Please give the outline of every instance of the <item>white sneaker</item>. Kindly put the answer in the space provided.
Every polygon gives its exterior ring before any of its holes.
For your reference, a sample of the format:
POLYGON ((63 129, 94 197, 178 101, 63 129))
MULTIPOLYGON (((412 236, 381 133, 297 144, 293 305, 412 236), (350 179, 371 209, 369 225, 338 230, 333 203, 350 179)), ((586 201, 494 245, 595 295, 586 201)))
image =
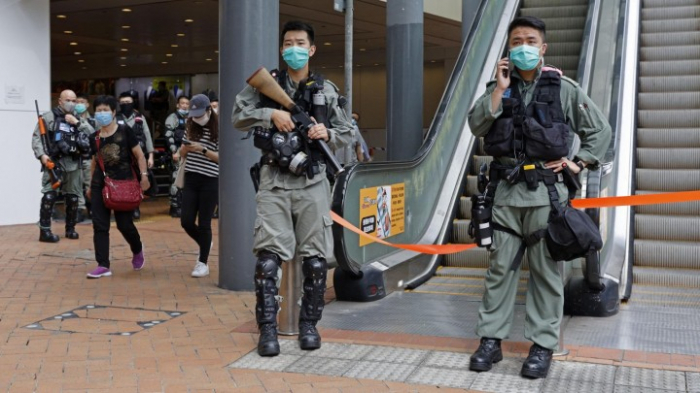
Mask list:
POLYGON ((203 263, 198 261, 195 265, 195 266, 191 274, 192 277, 204 277, 209 275, 209 269, 208 264, 203 263))

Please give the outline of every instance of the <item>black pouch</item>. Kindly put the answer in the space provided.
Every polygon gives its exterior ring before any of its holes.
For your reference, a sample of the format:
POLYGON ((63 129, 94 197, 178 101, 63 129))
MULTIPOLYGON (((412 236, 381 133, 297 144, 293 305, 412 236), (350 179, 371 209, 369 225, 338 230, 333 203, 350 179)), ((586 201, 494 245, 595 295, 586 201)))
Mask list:
POLYGON ((564 157, 568 154, 568 126, 563 123, 553 123, 552 127, 546 128, 544 127, 532 117, 526 117, 523 127, 523 132, 527 136, 525 150, 528 157, 544 160, 555 160, 564 157))
POLYGON ((272 130, 259 127, 255 127, 253 132, 254 134, 254 146, 264 151, 272 150, 273 146, 272 145, 272 137, 274 133, 272 130))
POLYGON ((516 100, 508 98, 503 98, 503 112, 499 118, 495 120, 491 130, 484 137, 484 151, 489 155, 498 157, 503 156, 512 156, 515 133, 513 116, 516 112, 516 106, 519 105, 516 100))
POLYGON ((601 236, 598 228, 590 217, 583 211, 568 205, 561 208, 558 213, 554 211, 551 213, 555 216, 550 220, 544 236, 547 248, 552 258, 556 261, 568 261, 586 256, 601 249, 603 244, 601 236))

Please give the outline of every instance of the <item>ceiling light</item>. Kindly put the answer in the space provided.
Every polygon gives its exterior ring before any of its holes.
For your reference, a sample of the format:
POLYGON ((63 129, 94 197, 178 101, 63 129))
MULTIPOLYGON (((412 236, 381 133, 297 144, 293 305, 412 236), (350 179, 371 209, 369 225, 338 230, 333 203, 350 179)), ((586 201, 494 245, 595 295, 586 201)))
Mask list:
POLYGON ((121 27, 124 29, 128 29, 132 26, 128 25, 122 25, 121 27))
POLYGON ((119 66, 123 67, 126 67, 126 64, 122 64, 119 66))
POLYGON ((123 52, 128 52, 128 49, 126 48, 121 48, 120 51, 123 52))
POLYGON ((366 51, 366 48, 359 48, 359 51, 363 52, 366 51))
POLYGON ((379 64, 378 63, 374 63, 374 66, 378 66, 379 64))
POLYGON ((436 60, 432 60, 429 62, 434 63, 436 62, 436 60))
POLYGON ((126 56, 122 56, 121 58, 120 56, 120 59, 125 60, 128 58, 126 56))
POLYGON ((219 50, 215 50, 214 52, 218 54, 219 52, 219 50))
POLYGON ((212 61, 212 59, 211 58, 207 58, 204 60, 208 61, 212 61))
POLYGON ((55 16, 59 19, 67 19, 67 16, 62 14, 59 14, 55 16))
POLYGON ((129 8, 123 8, 122 11, 126 13, 131 12, 133 11, 129 8))
POLYGON ((124 42, 129 42, 129 39, 127 38, 122 38, 121 41, 124 42))
POLYGON ((81 63, 85 62, 85 60, 83 59, 79 59, 78 62, 81 63))
POLYGON ((74 31, 67 30, 63 32, 66 34, 72 34, 73 32, 74 31))
POLYGON ((86 67, 82 67, 83 70, 86 70, 88 68, 86 67))
POLYGON ((184 37, 185 35, 185 33, 177 33, 177 36, 180 37, 184 37))
POLYGON ((356 64, 356 67, 360 67, 363 65, 359 64, 356 64))
POLYGON ((164 64, 168 64, 168 62, 167 61, 163 61, 160 63, 164 64))
POLYGON ((76 46, 79 44, 76 42, 70 42, 70 44, 68 45, 72 46, 76 46))
POLYGON ((74 55, 81 55, 81 52, 74 52, 74 55))
POLYGON ((176 44, 172 44, 171 47, 176 48, 179 46, 176 44))
POLYGON ((170 53, 168 53, 167 52, 166 57, 171 57, 174 55, 170 53))
POLYGON ((324 42, 323 45, 326 46, 330 46, 333 44, 330 42, 324 42))
POLYGON ((191 23, 195 21, 192 19, 185 19, 184 22, 187 23, 191 23))

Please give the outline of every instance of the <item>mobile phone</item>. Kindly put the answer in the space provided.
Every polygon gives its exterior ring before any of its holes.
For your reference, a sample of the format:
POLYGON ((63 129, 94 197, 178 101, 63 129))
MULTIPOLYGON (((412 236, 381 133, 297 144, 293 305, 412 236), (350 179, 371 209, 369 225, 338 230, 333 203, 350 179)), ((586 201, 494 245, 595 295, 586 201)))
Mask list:
POLYGON ((508 60, 507 70, 503 70, 502 72, 504 77, 508 78, 511 72, 512 74, 512 72, 514 68, 512 61, 508 60))
POLYGON ((191 145, 191 142, 189 140, 185 139, 183 139, 182 142, 184 145, 191 145))

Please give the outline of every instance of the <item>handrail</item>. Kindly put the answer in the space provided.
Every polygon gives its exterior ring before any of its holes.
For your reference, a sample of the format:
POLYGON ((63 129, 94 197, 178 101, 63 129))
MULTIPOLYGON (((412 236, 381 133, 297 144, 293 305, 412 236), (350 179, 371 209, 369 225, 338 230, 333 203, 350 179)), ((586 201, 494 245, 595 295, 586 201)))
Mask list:
POLYGON ((600 18, 601 6, 601 0, 589 0, 589 8, 586 23, 584 28, 583 39, 579 60, 577 81, 584 91, 589 95, 590 81, 592 73, 594 57, 598 31, 598 26, 600 18))
MULTIPOLYGON (((485 67, 492 67, 500 53, 490 51, 492 39, 496 34, 503 34, 505 27, 496 21, 501 18, 507 3, 512 4, 518 0, 483 1, 477 11, 476 22, 466 38, 447 87, 423 144, 414 158, 408 161, 377 163, 361 163, 348 169, 337 179, 333 194, 333 210, 355 225, 359 223, 360 189, 404 182, 406 186, 405 193, 405 232, 389 238, 392 242, 407 243, 439 244, 444 242, 447 234, 451 215, 456 203, 474 139, 467 125, 467 110, 484 83, 476 78, 485 67)), ((415 257, 424 258, 424 255, 402 250, 398 251, 379 244, 370 244, 359 248, 359 237, 334 225, 335 253, 336 259, 343 270, 357 276, 361 275, 361 269, 370 264, 387 268, 393 267, 415 257)))
MULTIPOLYGON (((620 72, 621 86, 617 97, 616 130, 614 142, 615 155, 613 165, 615 169, 610 185, 615 195, 631 195, 634 189, 635 153, 636 140, 637 86, 639 39, 639 29, 641 8, 639 0, 625 0, 623 45, 621 49, 622 63, 620 72)), ((619 284, 620 299, 630 297, 631 285, 633 226, 633 212, 631 206, 613 208, 612 217, 615 228, 608 228, 606 234, 609 239, 611 246, 606 248, 606 253, 601 255, 601 264, 603 276, 619 284)))

